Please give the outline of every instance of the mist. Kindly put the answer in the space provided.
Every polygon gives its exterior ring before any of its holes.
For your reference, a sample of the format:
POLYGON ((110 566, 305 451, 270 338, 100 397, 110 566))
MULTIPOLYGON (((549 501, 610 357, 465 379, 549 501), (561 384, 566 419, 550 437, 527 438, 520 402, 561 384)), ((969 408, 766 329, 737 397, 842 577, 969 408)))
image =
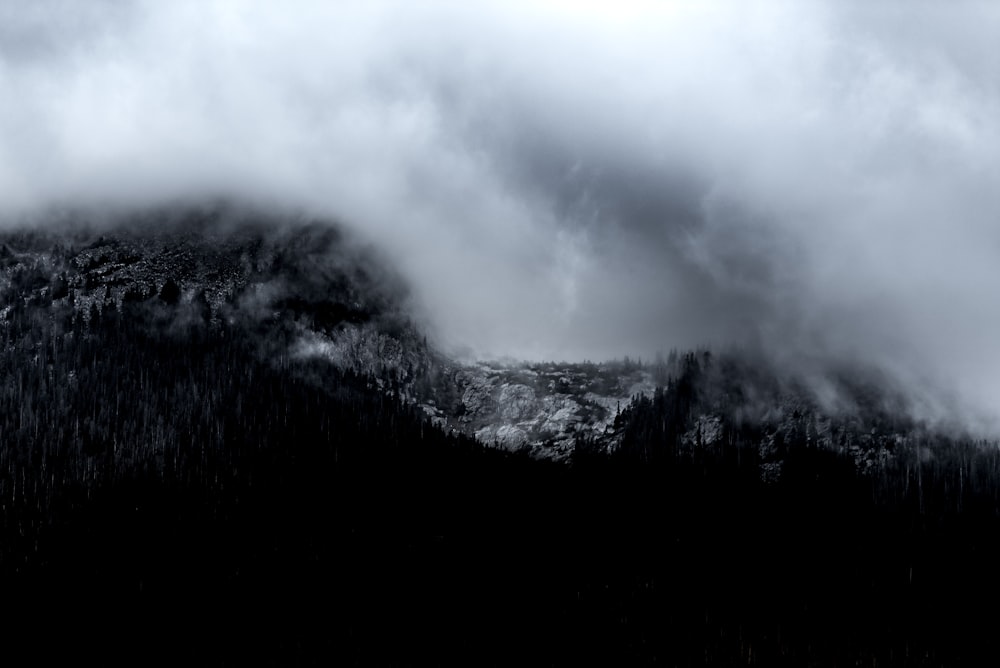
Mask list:
POLYGON ((47 1, 0 7, 0 219, 40 224, 59 207, 143 207, 221 198, 324 217, 381 248, 412 287, 417 313, 442 347, 476 355, 544 359, 599 359, 701 345, 739 345, 757 349, 782 364, 812 373, 842 363, 871 367, 908 391, 917 410, 931 419, 958 418, 995 432, 1000 423, 1000 224, 1000 50, 1000 9, 988 4, 830 3, 434 3, 92 2, 47 1))

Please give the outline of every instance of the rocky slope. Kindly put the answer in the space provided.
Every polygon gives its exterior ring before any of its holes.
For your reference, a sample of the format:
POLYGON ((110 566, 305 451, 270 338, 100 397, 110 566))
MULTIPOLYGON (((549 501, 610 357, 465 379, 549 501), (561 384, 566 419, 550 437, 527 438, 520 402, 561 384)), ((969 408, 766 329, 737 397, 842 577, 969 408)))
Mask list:
POLYGON ((483 362, 478 364, 455 368, 452 377, 456 393, 460 393, 460 400, 450 409, 431 405, 426 409, 443 423, 475 436, 481 442, 512 450, 528 450, 534 457, 564 460, 572 456, 576 439, 587 436, 604 440, 610 438, 616 416, 635 396, 651 393, 655 387, 649 371, 621 363, 588 364, 544 363, 507 364, 483 362))

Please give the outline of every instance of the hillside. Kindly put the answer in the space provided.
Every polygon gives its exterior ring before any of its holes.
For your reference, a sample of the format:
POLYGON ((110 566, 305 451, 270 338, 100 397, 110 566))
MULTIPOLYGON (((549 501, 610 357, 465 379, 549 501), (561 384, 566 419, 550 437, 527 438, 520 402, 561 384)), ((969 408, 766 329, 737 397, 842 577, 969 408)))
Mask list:
POLYGON ((648 362, 459 364, 432 348, 408 318, 405 286, 368 250, 324 224, 187 213, 125 225, 7 233, 0 244, 0 443, 0 572, 10 652, 134 665, 137 656, 216 665, 330 663, 361 665, 576 665, 585 660, 618 665, 852 665, 861 660, 892 666, 960 665, 997 648, 992 631, 998 616, 972 603, 1000 595, 1000 456, 995 445, 935 430, 910 416, 901 398, 860 371, 832 379, 838 401, 824 403, 810 386, 744 354, 694 351, 648 362), (95 616, 97 602, 113 612, 95 616))

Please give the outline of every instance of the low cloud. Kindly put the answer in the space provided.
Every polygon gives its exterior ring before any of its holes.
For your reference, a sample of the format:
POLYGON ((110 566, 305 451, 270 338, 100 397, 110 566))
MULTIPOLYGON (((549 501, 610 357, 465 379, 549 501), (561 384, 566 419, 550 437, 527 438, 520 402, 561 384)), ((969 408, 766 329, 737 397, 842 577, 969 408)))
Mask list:
POLYGON ((1000 302, 993 296, 1000 282, 1000 61, 994 39, 1000 31, 1000 10, 983 4, 805 3, 423 3, 104 2, 46 2, 0 10, 0 208, 8 221, 59 206, 136 206, 224 197, 330 217, 383 248, 411 284, 423 314, 442 344, 490 354, 551 358, 597 358, 703 344, 754 346, 792 366, 858 363, 873 366, 907 388, 928 416, 958 414, 996 428, 1000 407, 1000 302))

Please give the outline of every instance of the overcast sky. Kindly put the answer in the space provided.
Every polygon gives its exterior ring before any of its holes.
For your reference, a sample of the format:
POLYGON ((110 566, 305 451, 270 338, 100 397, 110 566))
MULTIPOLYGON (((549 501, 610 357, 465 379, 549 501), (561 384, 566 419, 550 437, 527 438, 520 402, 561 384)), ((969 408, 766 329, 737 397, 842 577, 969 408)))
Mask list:
POLYGON ((520 357, 594 359, 709 343, 755 345, 792 362, 845 359, 871 364, 909 385, 931 410, 950 396, 970 415, 1000 416, 1000 7, 997 3, 783 2, 756 3, 606 2, 283 2, 0 0, 0 215, 9 218, 61 205, 138 205, 221 196, 293 208, 334 218, 383 249, 413 286, 417 305, 443 344, 520 357))

